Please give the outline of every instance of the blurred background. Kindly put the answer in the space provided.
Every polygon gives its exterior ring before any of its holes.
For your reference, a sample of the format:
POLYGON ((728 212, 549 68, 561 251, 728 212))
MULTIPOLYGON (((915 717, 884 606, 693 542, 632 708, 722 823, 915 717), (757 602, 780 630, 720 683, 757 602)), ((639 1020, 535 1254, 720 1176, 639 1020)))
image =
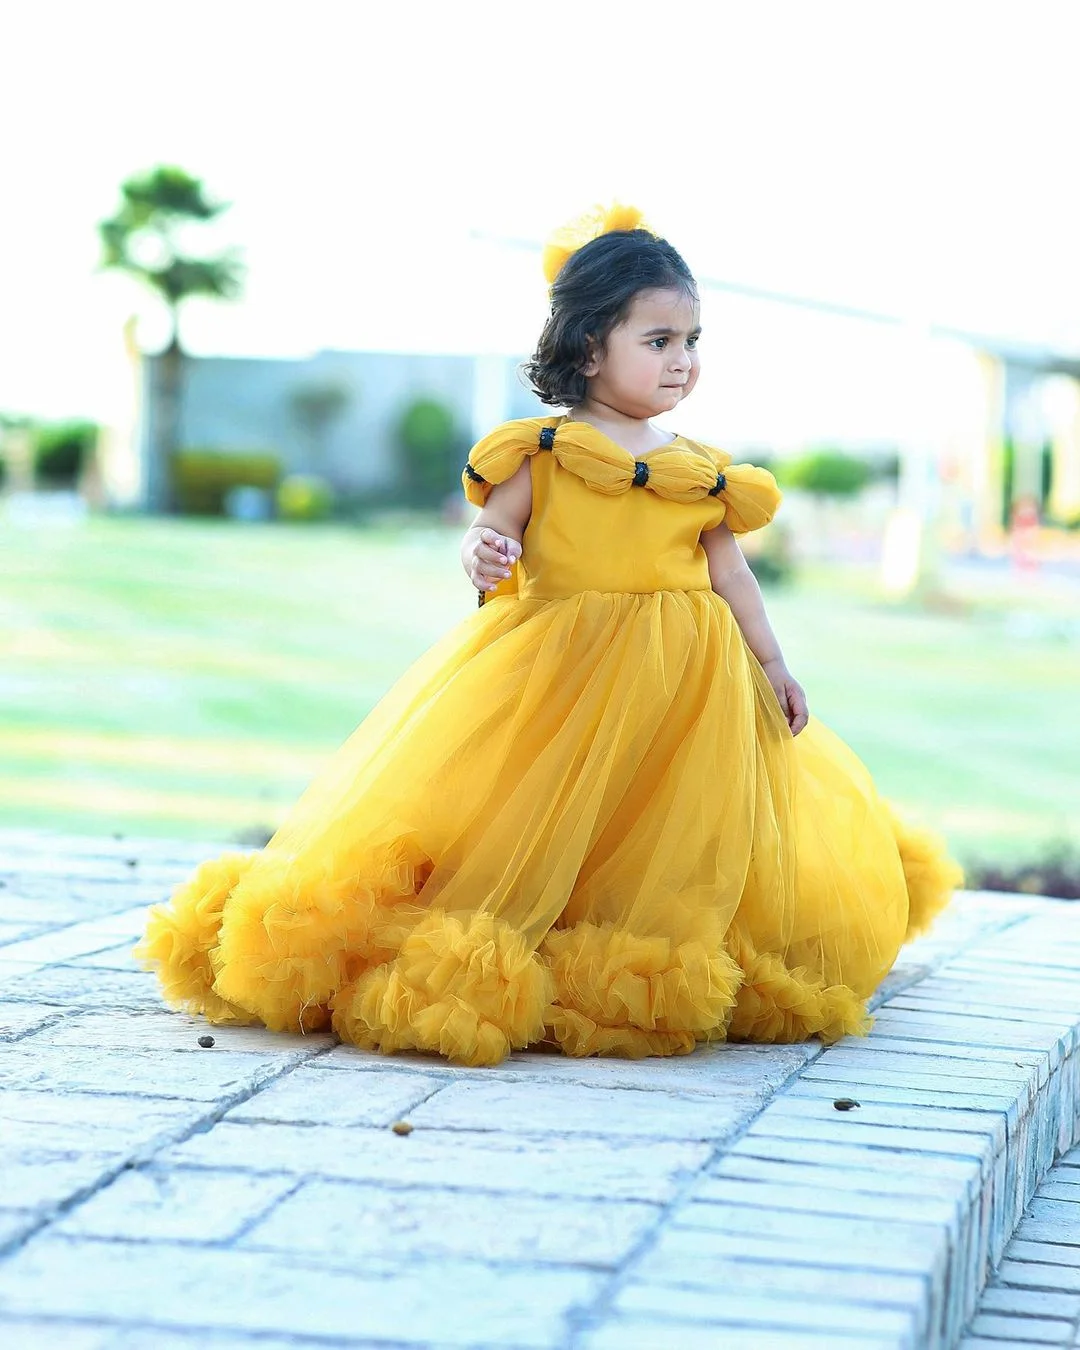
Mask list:
POLYGON ((816 714, 850 743, 897 806, 944 834, 974 885, 1080 895, 1080 308, 1074 70, 1080 15, 1073 3, 701 3, 367 4, 190 0, 181 8, 101 0, 92 7, 44 1, 3 18, 0 172, 0 821, 88 833, 263 842, 297 794, 410 662, 476 606, 457 554, 467 510, 459 478, 470 444, 499 420, 543 412, 518 375, 547 313, 539 250, 549 231, 597 202, 632 201, 683 253, 702 283, 702 380, 671 426, 773 470, 786 494, 776 522, 743 541, 789 663, 816 714))

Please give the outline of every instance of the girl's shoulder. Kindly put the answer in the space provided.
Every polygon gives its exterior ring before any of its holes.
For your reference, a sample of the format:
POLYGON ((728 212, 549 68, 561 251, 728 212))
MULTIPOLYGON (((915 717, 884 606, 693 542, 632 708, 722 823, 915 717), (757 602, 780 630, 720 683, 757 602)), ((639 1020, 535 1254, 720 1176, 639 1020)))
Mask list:
POLYGON ((473 504, 482 507, 486 502, 491 486, 506 481, 517 471, 526 456, 550 447, 544 444, 544 433, 556 426, 561 419, 556 415, 509 420, 499 425, 475 443, 471 450, 462 475, 462 482, 466 497, 473 504))
POLYGON ((511 446, 519 446, 524 454, 540 448, 541 433, 547 429, 555 427, 562 419, 557 415, 546 416, 522 418, 507 421, 498 425, 476 442, 472 451, 483 454, 511 446))

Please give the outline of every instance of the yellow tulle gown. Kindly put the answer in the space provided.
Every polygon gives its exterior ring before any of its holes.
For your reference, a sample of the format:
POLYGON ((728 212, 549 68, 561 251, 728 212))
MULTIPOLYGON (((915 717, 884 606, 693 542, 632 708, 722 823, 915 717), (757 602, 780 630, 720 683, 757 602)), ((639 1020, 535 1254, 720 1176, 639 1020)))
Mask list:
POLYGON ((158 971, 166 1000, 215 1023, 260 1023, 282 1032, 332 1027, 345 1042, 386 1053, 414 1048, 485 1066, 540 1041, 571 1056, 683 1054, 705 1040, 828 1041, 869 1028, 865 1004, 909 936, 926 926, 963 878, 937 837, 898 819, 855 754, 816 718, 795 738, 727 603, 712 590, 700 533, 724 521, 738 534, 767 524, 782 500, 770 473, 683 437, 639 461, 594 427, 553 416, 507 422, 474 446, 462 481, 477 506, 529 457, 534 504, 516 573, 411 666, 310 784, 263 850, 208 859, 152 916, 136 955, 158 971))

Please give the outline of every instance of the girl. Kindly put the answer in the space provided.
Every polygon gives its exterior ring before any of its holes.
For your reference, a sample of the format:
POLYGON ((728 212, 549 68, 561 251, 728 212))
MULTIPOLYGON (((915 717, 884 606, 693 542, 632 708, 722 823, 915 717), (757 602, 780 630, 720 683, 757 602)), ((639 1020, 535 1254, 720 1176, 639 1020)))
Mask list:
POLYGON ((564 231, 545 252, 552 311, 527 372, 542 401, 568 413, 504 423, 475 445, 462 476, 467 498, 481 508, 461 551, 482 606, 413 664, 310 785, 263 851, 208 860, 152 917, 137 955, 159 971, 167 1000, 219 1023, 260 1021, 279 1031, 332 1027, 342 1039, 371 1050, 432 1050, 464 1064, 496 1064, 513 1049, 544 1041, 570 1055, 668 1055, 714 1040, 788 1041, 866 1032, 865 1004, 907 938, 926 925, 963 877, 937 839, 898 820, 853 752, 808 713, 804 692, 788 669, 735 536, 768 523, 782 500, 771 473, 651 424, 690 394, 699 371, 697 287, 681 256, 624 207, 564 231))

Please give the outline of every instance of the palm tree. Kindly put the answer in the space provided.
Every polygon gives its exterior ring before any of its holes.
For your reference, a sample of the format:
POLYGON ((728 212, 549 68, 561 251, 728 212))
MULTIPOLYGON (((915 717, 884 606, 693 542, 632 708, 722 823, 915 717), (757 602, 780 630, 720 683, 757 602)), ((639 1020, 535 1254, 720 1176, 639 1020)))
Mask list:
POLYGON ((121 186, 123 200, 118 212, 98 225, 103 251, 100 269, 117 269, 139 279, 162 297, 168 307, 171 324, 169 342, 160 354, 160 373, 152 395, 151 474, 155 476, 167 465, 177 445, 184 355, 179 336, 179 307, 184 300, 197 295, 226 299, 236 299, 241 292, 244 269, 238 250, 231 248, 214 257, 196 257, 183 253, 179 236, 193 223, 212 221, 231 205, 208 199, 201 181, 177 167, 165 165, 127 179, 121 186))

